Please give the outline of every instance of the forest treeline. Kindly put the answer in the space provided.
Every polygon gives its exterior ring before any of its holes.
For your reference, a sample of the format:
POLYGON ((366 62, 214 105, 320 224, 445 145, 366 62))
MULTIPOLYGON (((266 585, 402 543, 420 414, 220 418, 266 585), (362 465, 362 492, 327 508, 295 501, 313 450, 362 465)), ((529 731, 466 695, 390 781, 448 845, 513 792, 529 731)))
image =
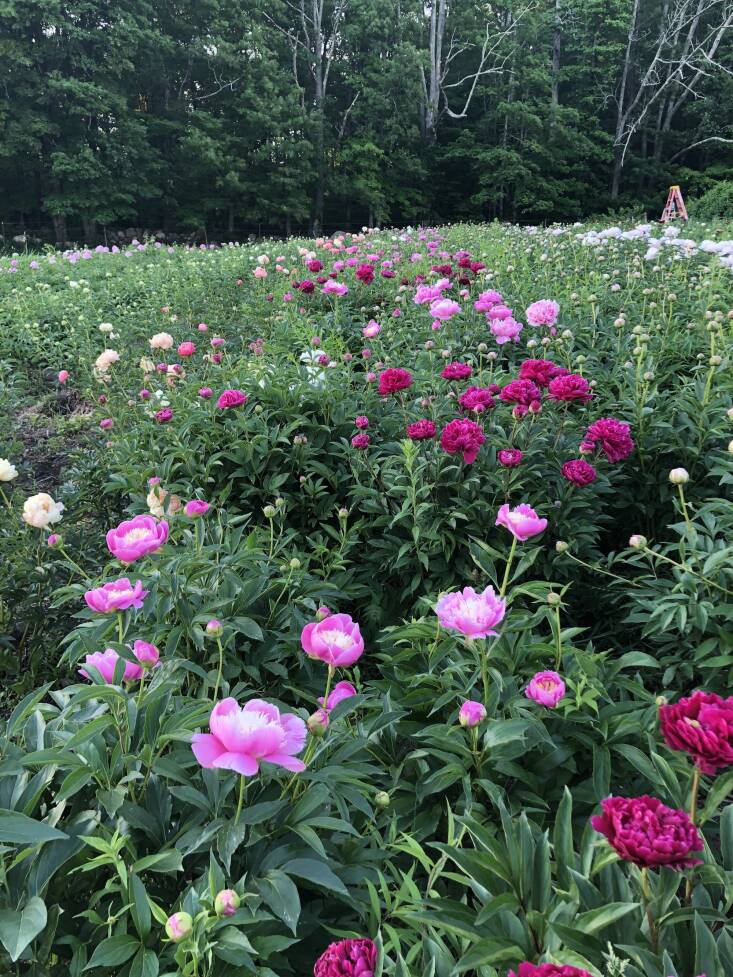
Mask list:
POLYGON ((380 223, 498 219, 524 221, 573 220, 609 207, 660 207, 668 183, 681 183, 694 195, 733 175, 733 0, 322 0, 4 0, 0 5, 0 218, 12 228, 39 229, 61 243, 73 235, 93 243, 102 228, 127 226, 186 231, 214 228, 225 234, 256 225, 280 233, 380 223))

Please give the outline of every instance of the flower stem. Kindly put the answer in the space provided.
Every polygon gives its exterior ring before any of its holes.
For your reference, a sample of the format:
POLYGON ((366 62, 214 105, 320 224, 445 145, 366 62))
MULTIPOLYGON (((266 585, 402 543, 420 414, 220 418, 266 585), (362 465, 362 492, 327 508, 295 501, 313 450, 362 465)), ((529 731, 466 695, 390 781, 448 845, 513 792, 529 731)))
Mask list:
POLYGON ((223 648, 221 640, 218 636, 217 639, 217 643, 219 655, 218 668, 215 686, 214 690, 213 699, 216 703, 219 688, 222 676, 223 664, 223 648))
POLYGON ((560 671, 562 659, 562 645, 561 630, 560 607, 559 603, 555 606, 556 646, 556 671, 560 671))
POLYGON ((684 490, 682 484, 678 484, 677 487, 683 515, 686 523, 686 527, 689 535, 692 536, 692 525, 689 516, 685 499, 684 490))
POLYGON ((328 699, 331 685, 332 681, 335 671, 334 666, 330 665, 329 664, 328 669, 326 686, 324 696, 324 709, 327 709, 328 699))
POLYGON ((145 670, 143 670, 143 673, 140 679, 140 684, 138 694, 136 700, 136 708, 139 714, 139 712, 141 705, 145 683, 145 670))
POLYGON ((644 866, 641 870, 641 884, 642 892, 645 903, 645 908, 649 929, 649 933, 653 951, 656 955, 658 947, 658 933, 652 909, 652 899, 650 886, 648 876, 648 869, 644 866))
POLYGON ((500 598, 505 595, 509 580, 510 572, 517 544, 517 537, 513 536, 512 544, 510 550, 507 560, 504 575, 499 594, 500 598))
POLYGON ((118 642, 123 645, 123 616, 121 612, 118 612, 117 618, 118 626, 118 642))
MULTIPOLYGON (((694 826, 696 824, 698 795, 701 775, 699 767, 695 764, 691 785, 690 808, 689 815, 694 826)), ((694 869, 692 869, 686 880, 685 893, 685 901, 689 904, 691 900, 693 888, 693 881, 694 869)))
POLYGON ((244 775, 240 775, 240 780, 238 800, 234 824, 238 824, 240 817, 245 795, 246 779, 244 775))
POLYGON ((69 556, 66 550, 63 546, 58 547, 60 551, 69 563, 87 580, 91 579, 89 575, 69 556))
POLYGON ((3 489, 0 487, 0 494, 4 502, 8 509, 8 511, 13 512, 12 507, 10 502, 3 489))

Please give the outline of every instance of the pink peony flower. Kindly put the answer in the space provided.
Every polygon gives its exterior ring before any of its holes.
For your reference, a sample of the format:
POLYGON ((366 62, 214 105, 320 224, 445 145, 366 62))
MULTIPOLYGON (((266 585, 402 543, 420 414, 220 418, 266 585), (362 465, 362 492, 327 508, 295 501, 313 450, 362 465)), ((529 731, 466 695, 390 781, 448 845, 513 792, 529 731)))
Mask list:
MULTIPOLYGON (((120 658, 119 654, 112 649, 107 649, 103 652, 96 652, 85 657, 84 664, 96 668, 106 684, 113 684, 115 667, 120 658)), ((122 677, 122 681, 130 681, 139 680, 143 674, 143 667, 126 660, 122 677)), ((88 679, 91 677, 85 668, 79 668, 79 674, 88 679)))
POLYGON ((305 625, 301 635, 301 646, 308 656, 321 661, 332 667, 348 667, 354 664, 361 656, 364 650, 364 644, 358 624, 347 614, 332 614, 319 621, 305 625))
POLYGON ((362 334, 367 338, 373 338, 377 336, 381 331, 381 327, 375 320, 370 320, 366 327, 362 328, 362 334))
POLYGON ((697 690, 689 697, 680 699, 677 703, 660 706, 659 714, 661 733, 670 749, 687 752, 701 771, 712 776, 720 769, 733 766, 733 697, 723 698, 716 694, 697 690))
POLYGON ((557 322, 560 308, 558 303, 552 300, 543 299, 531 304, 527 309, 525 313, 529 324, 533 326, 546 326, 553 327, 557 322))
POLYGON ((340 702, 356 695, 356 689, 353 684, 347 681, 341 681, 335 685, 326 702, 323 697, 319 697, 317 701, 328 712, 332 711, 340 702))
POLYGON ((551 380, 548 386, 548 393, 550 398, 559 401, 570 401, 579 400, 585 403, 593 398, 588 381, 582 376, 575 374, 558 376, 551 380))
POLYGON ((99 426, 101 429, 106 430, 111 429, 114 425, 114 420, 111 418, 105 418, 100 421, 99 426))
POLYGON ((129 520, 125 520, 117 527, 107 532, 106 539, 108 548, 112 555, 124 563, 131 563, 140 558, 159 549, 168 539, 168 523, 164 520, 159 522, 149 515, 138 515, 129 520))
POLYGON ((555 708, 566 693, 566 686, 559 674, 553 671, 543 671, 535 674, 525 689, 525 696, 549 708, 555 708))
POLYGON ((169 422, 173 416, 173 412, 171 408, 164 408, 157 411, 154 416, 157 423, 161 424, 169 422))
POLYGON ((306 261, 305 265, 308 270, 313 273, 317 273, 323 269, 323 265, 321 261, 317 259, 311 259, 306 261))
POLYGON ((495 406, 491 390, 487 388, 471 386, 458 398, 458 403, 461 408, 466 411, 473 411, 477 413, 481 413, 495 406))
POLYGON ((507 342, 512 341, 517 342, 523 328, 522 324, 510 317, 503 319, 498 319, 494 318, 490 320, 490 329, 498 345, 502 345, 507 342))
POLYGON ((355 426, 361 430, 365 429, 369 427, 369 420, 367 416, 363 415, 360 415, 355 418, 355 426))
POLYGON ((456 362, 448 363, 441 373, 441 378, 449 380, 462 380, 468 378, 472 373, 472 368, 467 364, 456 362))
POLYGON ((582 487, 590 484, 595 481, 597 477, 597 473, 595 468, 583 459, 570 460, 562 465, 562 474, 564 478, 575 486, 582 487))
POLYGON ((511 468, 519 466, 523 457, 522 451, 518 449, 513 449, 502 449, 497 452, 497 458, 501 466, 511 468))
POLYGON ((419 285, 413 298, 413 302, 418 305, 431 304, 442 299, 442 290, 439 283, 433 286, 419 285))
POLYGON ((58 376, 58 383, 65 384, 68 380, 70 376, 70 372, 64 369, 64 370, 59 371, 58 376))
POLYGON ((456 315, 460 314, 462 308, 460 304, 450 299, 441 299, 431 302, 429 310, 432 317, 441 321, 448 321, 456 315))
POLYGON ((351 446, 361 451, 369 447, 370 441, 370 436, 365 433, 360 433, 351 438, 351 446))
POLYGON ((495 594, 493 587, 488 586, 479 594, 471 587, 467 587, 460 591, 442 596, 438 601, 435 608, 441 627, 459 632, 470 639, 496 636, 495 626, 499 624, 505 615, 506 601, 495 594))
POLYGON ((459 722, 461 726, 472 728, 478 725, 485 720, 487 713, 486 709, 482 703, 476 701, 468 700, 461 705, 459 712, 459 722))
POLYGON ((451 421, 444 427, 441 433, 441 447, 448 454, 461 454, 466 464, 472 464, 475 460, 481 446, 486 439, 481 427, 473 421, 459 418, 451 421))
POLYGON ((337 282, 332 279, 328 279, 321 289, 321 293, 332 295, 343 296, 347 294, 349 290, 345 284, 337 282))
POLYGON ((196 347, 194 343, 190 341, 185 341, 180 344, 177 349, 178 354, 182 357, 189 357, 194 355, 196 351, 196 347))
POLYGON ((528 380, 516 379, 506 384, 501 390, 499 394, 499 398, 506 403, 511 403, 520 404, 528 407, 532 402, 541 400, 541 391, 532 381, 528 380))
POLYGON ((133 644, 133 653, 144 669, 156 666, 159 662, 160 655, 159 650, 155 645, 141 640, 136 640, 133 644))
POLYGON ((559 965, 552 963, 548 963, 537 965, 527 962, 519 963, 518 972, 510 971, 506 977, 593 977, 587 970, 569 965, 559 965))
POLYGON ((210 399, 213 395, 213 390, 208 387, 203 387, 198 390, 198 396, 202 399, 210 399))
POLYGON ((260 763, 265 762, 296 772, 302 772, 306 765, 295 756, 305 747, 306 727, 302 719, 292 714, 281 714, 277 707, 260 699, 252 699, 241 708, 234 698, 226 698, 214 706, 209 719, 210 734, 195 733, 192 740, 192 750, 199 763, 207 769, 228 769, 244 776, 253 776, 258 773, 260 763))
POLYGON ((477 312, 484 313, 489 313, 492 307, 503 302, 503 298, 499 292, 495 290, 488 290, 479 294, 478 298, 474 303, 474 307, 477 312))
POLYGON ((433 421, 426 419, 421 419, 407 425, 406 430, 407 435, 411 440, 416 441, 426 440, 434 438, 436 434, 436 426, 433 421))
POLYGON ((98 613, 111 613, 126 610, 132 607, 139 609, 149 592, 143 589, 140 579, 133 585, 128 578, 121 578, 115 581, 107 583, 100 587, 89 590, 84 595, 87 605, 94 611, 98 613))
POLYGON ((379 394, 383 396, 396 393, 411 386, 413 381, 412 375, 408 370, 400 368, 390 368, 385 370, 379 375, 378 390, 379 394))
POLYGON ((194 499, 186 503, 184 507, 184 514, 190 518, 196 518, 205 515, 211 506, 205 500, 194 499))
POLYGON ((313 977, 373 977, 377 963, 377 947, 371 939, 346 939, 341 941, 330 944, 326 951, 319 957, 314 966, 313 977))
POLYGON ((548 524, 547 519, 540 518, 532 507, 523 503, 511 510, 508 504, 502 505, 498 512, 495 525, 507 528, 515 537, 519 541, 523 542, 543 532, 548 524))
POLYGON ((226 389, 219 397, 217 401, 217 408, 222 409, 231 409, 242 405, 246 403, 248 399, 248 395, 242 391, 235 389, 226 389))
POLYGON ((598 447, 612 463, 623 460, 634 451, 634 443, 630 433, 630 425, 610 417, 600 419, 592 423, 588 428, 583 439, 583 444, 598 447))
POLYGON ((591 823, 594 829, 605 836, 621 858, 640 867, 655 868, 663 866, 676 870, 681 870, 701 863, 701 859, 695 857, 693 853, 703 850, 703 841, 686 811, 668 807, 656 798, 644 795, 637 798, 610 797, 602 801, 603 814, 591 817, 591 823))
POLYGON ((551 380, 559 376, 566 375, 569 371, 562 367, 558 366, 550 360, 540 359, 527 359, 520 366, 519 379, 533 381, 538 387, 547 387, 551 380))

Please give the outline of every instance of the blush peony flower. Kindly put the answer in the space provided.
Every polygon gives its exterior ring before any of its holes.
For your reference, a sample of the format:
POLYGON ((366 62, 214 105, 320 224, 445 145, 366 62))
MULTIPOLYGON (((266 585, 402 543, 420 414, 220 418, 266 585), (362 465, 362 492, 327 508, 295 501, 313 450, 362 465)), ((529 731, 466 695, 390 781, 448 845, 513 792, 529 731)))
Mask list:
POLYGON ((555 364, 552 361, 543 359, 527 359, 520 366, 519 375, 519 379, 528 380, 532 381, 540 387, 547 387, 551 380, 559 376, 567 374, 568 370, 555 364))
POLYGON ((189 357, 194 355, 196 351, 196 347, 194 343, 190 341, 185 341, 180 344, 177 349, 178 354, 182 357, 189 357))
POLYGON ((506 600, 496 595, 492 586, 488 586, 479 594, 471 587, 467 587, 460 591, 442 596, 438 601, 435 608, 441 627, 459 632, 470 639, 496 636, 495 628, 502 620, 506 611, 506 600))
POLYGON ((449 380, 462 380, 468 378, 472 373, 472 368, 467 364, 456 362, 447 364, 441 372, 441 378, 449 380))
POLYGON ((523 328, 522 324, 518 322, 512 317, 508 317, 503 319, 494 318, 490 319, 490 329, 498 345, 502 345, 507 342, 512 341, 517 342, 523 328))
POLYGON ((184 514, 190 518, 197 518, 206 514, 210 507, 210 504, 203 500, 194 499, 186 503, 184 507, 184 514))
POLYGON ((130 563, 160 548, 168 539, 168 523, 164 521, 157 522, 151 515, 138 515, 129 520, 125 520, 117 527, 107 532, 106 539, 108 548, 112 555, 124 563, 130 563))
POLYGON ((328 279, 321 289, 322 293, 331 295, 342 296, 348 294, 349 289, 345 284, 337 282, 332 279, 328 279))
POLYGON ((370 445, 370 436, 365 433, 360 433, 351 438, 351 446, 359 450, 364 450, 370 445))
MULTIPOLYGON (((97 669, 106 684, 113 684, 115 667, 120 659, 119 654, 112 649, 107 649, 103 652, 97 652, 85 657, 84 662, 85 666, 92 666, 97 669)), ((122 681, 132 681, 139 680, 143 674, 143 665, 137 665, 129 661, 125 661, 124 670, 122 677, 122 681)), ((88 679, 91 677, 85 668, 79 668, 79 674, 88 679)))
POLYGON ((437 429, 433 421, 426 419, 421 419, 407 425, 406 430, 407 436, 413 441, 429 440, 435 437, 437 429))
POLYGON ((390 368, 385 370, 379 375, 378 389, 379 394, 383 396, 396 393, 411 386, 414 379, 408 370, 400 368, 390 368))
POLYGON ((703 841, 686 811, 668 807, 656 798, 644 795, 637 798, 610 797, 602 801, 603 814, 591 816, 591 823, 594 829, 605 836, 621 858, 640 867, 655 868, 663 866, 676 870, 681 870, 701 863, 701 859, 695 857, 693 853, 703 850, 703 841))
POLYGON ((431 316, 435 319, 442 321, 448 321, 463 310, 460 304, 450 299, 440 299, 431 302, 429 309, 431 316))
POLYGON ((720 769, 733 765, 733 697, 723 698, 716 694, 697 690, 689 697, 680 699, 677 703, 660 706, 659 714, 661 732, 669 748, 688 753, 701 771, 712 776, 720 769))
POLYGON ((599 447, 611 463, 623 460, 634 451, 634 443, 630 433, 630 425, 610 417, 600 419, 592 423, 588 428, 583 439, 583 445, 599 447))
POLYGON ((364 644, 358 624, 347 614, 334 614, 305 626, 301 634, 301 646, 309 657, 319 660, 332 667, 348 667, 354 664, 361 656, 364 650, 364 644))
POLYGON ((486 388, 471 386, 458 398, 458 403, 461 408, 466 411, 473 411, 477 413, 481 413, 495 406, 491 390, 486 388))
POLYGON ((23 521, 35 528, 42 529, 61 520, 64 507, 63 503, 57 502, 47 493, 39 493, 25 500, 22 515, 23 521))
POLYGON ((472 728, 478 725, 485 720, 487 713, 486 709, 482 703, 476 701, 468 700, 461 705, 459 712, 459 722, 461 726, 472 728))
POLYGON ((447 454, 461 454, 466 464, 472 464, 475 460, 481 446, 486 439, 481 426, 472 421, 463 419, 456 419, 449 422, 443 429, 441 433, 441 447, 447 454))
POLYGON ((248 399, 248 395, 242 391, 234 389, 226 389, 219 397, 217 401, 217 408, 222 409, 229 409, 237 407, 246 403, 248 399))
POLYGON ((133 607, 137 609, 141 608, 144 599, 150 592, 143 590, 140 579, 133 585, 128 578, 121 578, 115 581, 109 582, 100 587, 89 590, 84 595, 87 605, 94 611, 98 613, 110 613, 122 611, 133 607))
POLYGON ((558 303, 552 300, 543 299, 533 303, 527 308, 525 313, 529 324, 533 326, 545 326, 554 327, 558 319, 560 308, 558 303))
POLYGON ((377 947, 371 939, 347 939, 330 944, 326 951, 319 957, 314 966, 313 977, 373 977, 377 964, 377 947))
POLYGON ((556 377, 549 382, 548 389, 549 397, 554 400, 567 402, 576 400, 587 402, 593 398, 588 381, 582 376, 575 374, 567 374, 556 377))
POLYGON ((169 334, 165 332, 157 333, 148 341, 151 349, 169 350, 173 347, 174 343, 173 337, 169 334))
POLYGON ((582 487, 590 484, 596 480, 597 476, 596 469, 590 464, 583 459, 579 459, 569 461, 563 464, 561 472, 564 478, 575 486, 582 487))
POLYGON ((537 965, 525 961, 519 964, 517 972, 509 971, 507 977, 593 977, 587 970, 569 965, 560 965, 552 963, 548 963, 537 965))
POLYGON ((502 505, 498 512, 495 525, 507 528, 515 536, 517 540, 523 542, 543 532, 548 524, 547 519, 540 518, 532 507, 523 503, 511 510, 508 504, 502 505))
POLYGON ((347 681, 341 681, 335 685, 328 697, 327 703, 323 697, 319 697, 317 701, 323 707, 326 712, 330 712, 341 702, 356 695, 357 691, 353 684, 347 681))
MULTIPOLYGON (((120 355, 117 351, 110 349, 104 349, 95 360, 95 367, 99 374, 105 374, 111 365, 119 361, 120 355)), ((171 345, 172 343, 172 336, 171 338, 171 345)))
POLYGON ((497 458, 501 466, 511 468, 519 466, 523 458, 523 454, 521 450, 517 449, 502 449, 497 452, 497 458))
POLYGON ((296 772, 302 772, 306 765, 295 755, 303 750, 306 737, 306 726, 302 719, 292 714, 281 714, 277 707, 260 699, 252 699, 241 708, 234 698, 226 698, 214 706, 209 719, 210 734, 198 733, 192 737, 192 751, 203 768, 233 770, 243 776, 253 776, 258 773, 260 763, 265 762, 296 772))
POLYGON ((535 674, 525 689, 525 696, 549 708, 555 708, 566 693, 566 686, 560 675, 553 671, 543 671, 535 674))
POLYGON ((517 379, 509 382, 499 391, 499 398, 504 402, 509 403, 520 404, 528 407, 532 402, 541 400, 541 391, 532 381, 528 380, 517 379))

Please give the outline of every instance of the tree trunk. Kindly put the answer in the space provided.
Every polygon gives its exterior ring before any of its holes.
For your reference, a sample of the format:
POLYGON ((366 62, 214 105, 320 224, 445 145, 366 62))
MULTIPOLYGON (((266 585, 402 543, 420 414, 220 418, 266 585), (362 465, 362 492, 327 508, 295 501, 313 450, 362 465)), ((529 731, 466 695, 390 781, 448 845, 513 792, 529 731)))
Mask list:
POLYGON ((95 243, 97 236, 97 225, 94 219, 86 217, 82 217, 83 232, 84 238, 84 243, 88 245, 92 245, 95 243))
POLYGON ((67 240, 67 232, 66 215, 52 215, 52 220, 55 234, 56 244, 63 245, 67 240))
POLYGON ((561 41, 560 4, 560 0, 555 0, 555 23, 553 36, 552 55, 552 76, 551 101, 553 108, 557 108, 559 104, 559 76, 561 61, 561 41))
POLYGON ((228 219, 227 230, 229 235, 233 235, 234 229, 234 209, 231 205, 228 209, 228 219))

